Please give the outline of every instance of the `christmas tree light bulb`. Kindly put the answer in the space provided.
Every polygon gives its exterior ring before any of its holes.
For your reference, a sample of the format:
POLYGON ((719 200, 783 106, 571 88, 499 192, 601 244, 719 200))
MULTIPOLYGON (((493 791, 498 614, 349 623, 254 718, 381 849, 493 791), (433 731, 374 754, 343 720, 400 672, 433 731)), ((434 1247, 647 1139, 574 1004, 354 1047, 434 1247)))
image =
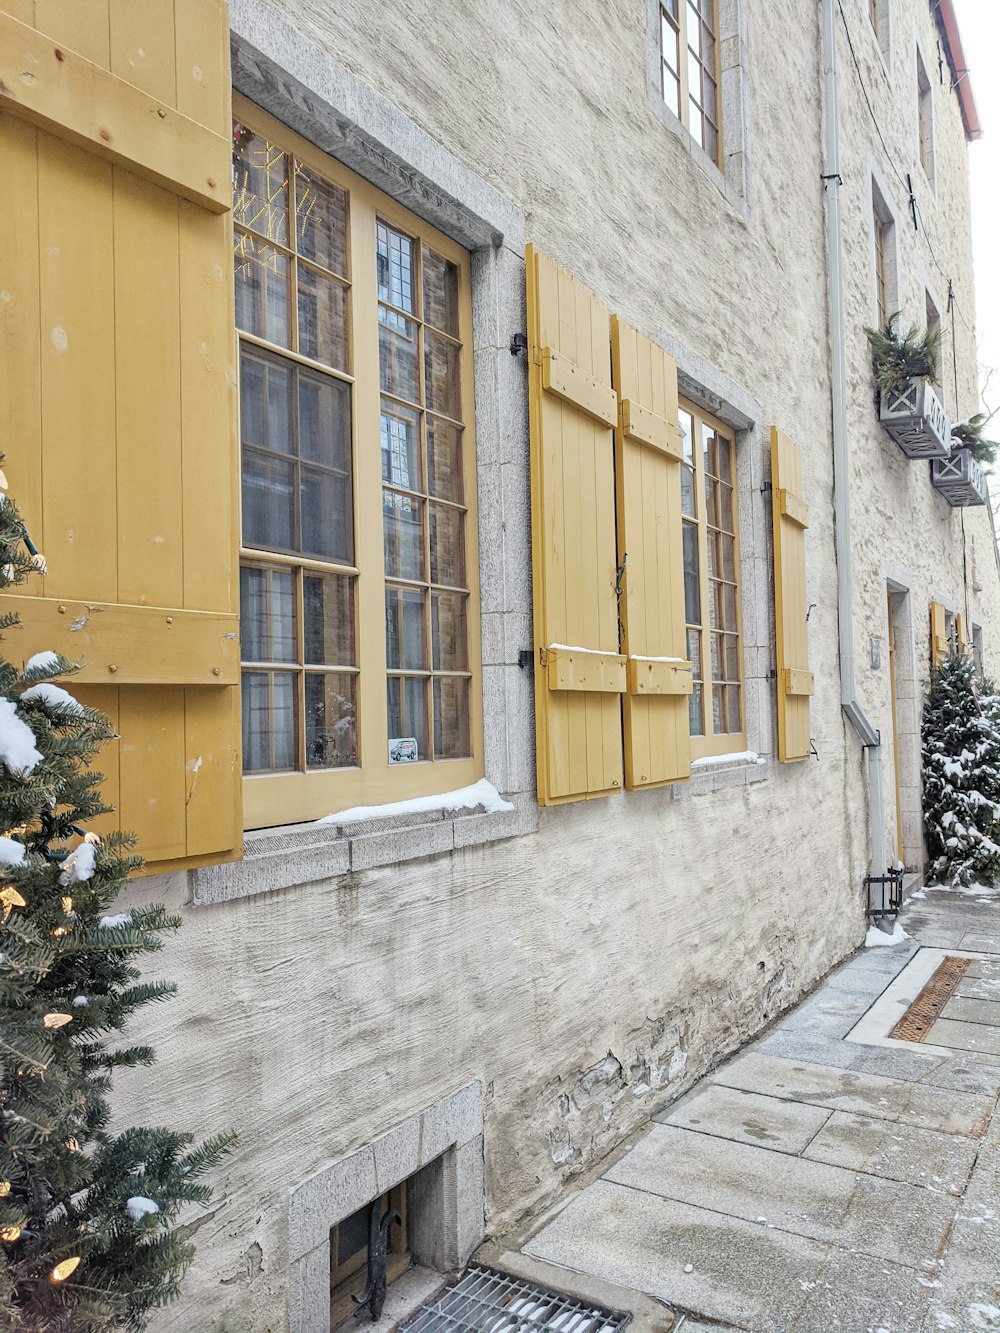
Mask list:
POLYGON ((49 1029, 57 1029, 72 1021, 72 1015, 61 1013, 49 1013, 44 1016, 43 1021, 45 1027, 49 1029))
POLYGON ((22 1230, 20 1226, 9 1226, 0 1228, 0 1240, 9 1243, 13 1243, 19 1239, 22 1230))
POLYGON ((9 1196, 11 1188, 11 1184, 9 1180, 0 1181, 0 1199, 9 1196))
POLYGON ((79 1265, 81 1261, 80 1256, 73 1256, 62 1261, 55 1266, 51 1273, 51 1280, 54 1282, 61 1282, 68 1278, 76 1269, 79 1265))

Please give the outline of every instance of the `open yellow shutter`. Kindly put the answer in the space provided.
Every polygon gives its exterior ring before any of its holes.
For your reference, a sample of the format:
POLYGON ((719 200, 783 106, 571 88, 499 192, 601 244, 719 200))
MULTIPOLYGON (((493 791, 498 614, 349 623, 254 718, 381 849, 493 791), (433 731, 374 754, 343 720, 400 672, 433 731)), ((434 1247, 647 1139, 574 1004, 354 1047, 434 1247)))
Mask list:
POLYGON ((771 456, 777 662, 778 757, 781 763, 806 759, 811 751, 810 720, 810 697, 813 692, 813 677, 808 664, 807 613, 805 555, 805 532, 808 526, 808 510, 803 498, 801 454, 797 446, 776 428, 772 427, 771 456))
POLYGON ((609 794, 623 787, 621 695, 625 687, 625 658, 619 653, 613 433, 617 420, 617 399, 611 384, 609 312, 586 287, 531 244, 526 251, 533 551, 537 775, 541 805, 609 794))
POLYGON ((626 691, 623 701, 626 787, 632 789, 654 786, 690 777, 690 733, 688 697, 692 690, 692 667, 686 656, 680 475, 682 449, 678 418, 676 363, 671 356, 618 317, 611 316, 613 384, 618 395, 619 420, 615 440, 615 468, 619 567, 623 567, 620 609, 623 652, 626 658, 626 691))
POLYGON ((133 830, 152 870, 234 858, 241 850, 238 682, 237 473, 230 197, 230 97, 228 12, 221 0, 0 1, 0 78, 5 86, 0 134, 4 176, 0 286, 6 293, 1 391, 9 484, 50 571, 5 600, 21 614, 25 628, 8 638, 8 650, 20 655, 51 647, 85 664, 73 690, 110 714, 122 738, 101 757, 116 825, 133 830))
POLYGON ((966 619, 964 613, 958 612, 956 615, 956 634, 957 642, 960 653, 964 656, 969 654, 970 647, 966 631, 966 619))
POLYGON ((931 663, 932 667, 937 667, 947 658, 949 650, 946 619, 946 611, 944 605, 933 600, 930 604, 930 631, 931 663))

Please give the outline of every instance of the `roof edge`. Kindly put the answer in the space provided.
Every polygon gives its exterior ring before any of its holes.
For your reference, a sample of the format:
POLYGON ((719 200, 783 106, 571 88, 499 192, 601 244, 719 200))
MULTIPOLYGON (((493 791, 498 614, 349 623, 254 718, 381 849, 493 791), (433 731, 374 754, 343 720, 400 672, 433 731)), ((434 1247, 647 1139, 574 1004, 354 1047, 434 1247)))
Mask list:
POLYGON ((953 0, 932 0, 932 8, 942 30, 953 81, 953 87, 958 96, 966 138, 969 142, 982 138, 983 132, 954 6, 953 0))

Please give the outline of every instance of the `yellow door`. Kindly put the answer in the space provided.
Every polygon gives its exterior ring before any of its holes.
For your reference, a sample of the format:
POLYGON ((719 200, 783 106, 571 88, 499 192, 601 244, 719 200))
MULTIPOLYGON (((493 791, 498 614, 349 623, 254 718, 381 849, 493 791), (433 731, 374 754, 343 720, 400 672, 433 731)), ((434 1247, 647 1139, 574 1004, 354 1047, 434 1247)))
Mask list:
POLYGON ((897 714, 897 686, 892 597, 890 592, 888 596, 888 651, 892 725, 893 735, 893 754, 896 812, 897 851, 900 862, 904 861, 902 831, 901 791, 900 754, 897 714))

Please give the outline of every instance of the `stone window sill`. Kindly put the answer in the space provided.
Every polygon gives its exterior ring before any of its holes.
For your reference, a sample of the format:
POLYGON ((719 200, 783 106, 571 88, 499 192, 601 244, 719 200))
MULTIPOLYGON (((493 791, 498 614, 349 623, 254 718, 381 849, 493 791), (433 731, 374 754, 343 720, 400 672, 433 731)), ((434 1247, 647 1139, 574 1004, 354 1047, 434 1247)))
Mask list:
POLYGON ((757 760, 737 759, 727 763, 722 756, 719 761, 693 768, 690 780, 684 783, 677 783, 671 788, 673 799, 678 800, 711 792, 757 784, 769 780, 774 770, 773 760, 767 756, 762 756, 757 760))
POLYGON ((439 855, 537 831, 538 807, 530 794, 510 795, 514 810, 486 812, 481 808, 460 811, 433 811, 361 820, 341 825, 315 823, 252 831, 246 835, 243 861, 201 868, 193 872, 193 903, 200 907, 335 878, 352 873, 439 855))

